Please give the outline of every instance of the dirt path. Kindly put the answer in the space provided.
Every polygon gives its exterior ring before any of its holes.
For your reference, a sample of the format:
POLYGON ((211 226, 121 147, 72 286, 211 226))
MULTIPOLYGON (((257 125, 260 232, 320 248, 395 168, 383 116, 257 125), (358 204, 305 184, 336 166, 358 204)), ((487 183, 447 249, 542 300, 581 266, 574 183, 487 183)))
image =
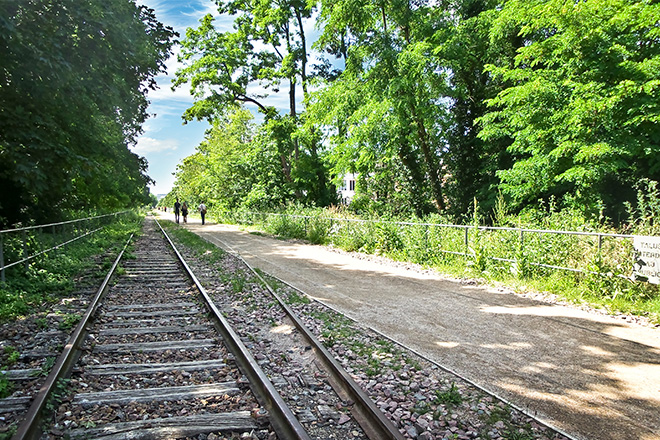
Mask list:
POLYGON ((533 414, 552 426, 576 438, 595 440, 660 439, 660 330, 627 323, 622 320, 480 287, 467 286, 432 275, 420 273, 393 265, 385 265, 335 252, 324 247, 292 243, 246 233, 233 226, 208 224, 204 226, 193 220, 187 227, 217 245, 238 252, 250 264, 287 282, 365 325, 369 326, 533 414))

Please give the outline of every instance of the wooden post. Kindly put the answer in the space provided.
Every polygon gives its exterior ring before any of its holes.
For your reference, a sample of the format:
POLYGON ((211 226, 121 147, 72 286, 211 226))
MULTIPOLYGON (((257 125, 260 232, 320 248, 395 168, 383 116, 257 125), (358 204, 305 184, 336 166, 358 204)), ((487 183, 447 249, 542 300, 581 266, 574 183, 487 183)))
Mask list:
POLYGON ((467 227, 464 227, 465 233, 464 242, 465 240, 465 256, 468 257, 469 255, 469 227, 465 226, 467 227))
POLYGON ((27 238, 27 234, 26 230, 22 230, 23 240, 23 258, 26 258, 25 262, 24 267, 25 265, 25 270, 27 270, 29 266, 28 259, 27 261, 28 253, 27 238))
POLYGON ((5 284, 5 272, 4 265, 5 265, 4 261, 3 240, 3 236, 4 235, 0 234, 0 266, 2 266, 2 269, 0 269, 0 281, 5 284))

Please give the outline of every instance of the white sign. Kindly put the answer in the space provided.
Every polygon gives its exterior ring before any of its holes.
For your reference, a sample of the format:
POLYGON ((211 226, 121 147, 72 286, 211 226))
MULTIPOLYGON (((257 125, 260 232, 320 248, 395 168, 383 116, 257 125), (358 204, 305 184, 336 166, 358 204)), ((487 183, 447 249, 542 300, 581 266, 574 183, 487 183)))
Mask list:
POLYGON ((640 278, 644 279, 650 283, 660 284, 660 237, 650 236, 635 236, 633 243, 635 254, 635 261, 633 270, 635 278, 640 278))

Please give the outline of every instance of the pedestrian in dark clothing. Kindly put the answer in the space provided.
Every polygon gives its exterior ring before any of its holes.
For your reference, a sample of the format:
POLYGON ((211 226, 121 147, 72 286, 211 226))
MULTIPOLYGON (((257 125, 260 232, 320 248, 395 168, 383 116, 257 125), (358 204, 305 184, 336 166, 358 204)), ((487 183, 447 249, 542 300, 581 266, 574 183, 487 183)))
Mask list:
POLYGON ((179 222, 179 217, 181 205, 179 202, 178 197, 174 205, 175 215, 175 220, 178 225, 179 222))
POLYGON ((186 202, 184 202, 181 209, 182 211, 183 219, 184 223, 187 223, 188 208, 186 202))
POLYGON ((201 203, 198 208, 201 216, 202 224, 203 226, 205 223, 205 219, 206 211, 207 209, 205 204, 203 203, 201 203))

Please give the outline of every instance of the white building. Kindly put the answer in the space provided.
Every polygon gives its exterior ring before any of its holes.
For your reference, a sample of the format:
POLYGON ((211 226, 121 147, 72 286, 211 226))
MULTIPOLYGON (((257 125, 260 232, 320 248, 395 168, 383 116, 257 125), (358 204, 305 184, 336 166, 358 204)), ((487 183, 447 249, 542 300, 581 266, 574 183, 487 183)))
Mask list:
POLYGON ((342 181, 338 189, 339 197, 342 204, 348 205, 351 201, 355 194, 355 187, 357 175, 353 173, 349 173, 343 176, 342 181))

